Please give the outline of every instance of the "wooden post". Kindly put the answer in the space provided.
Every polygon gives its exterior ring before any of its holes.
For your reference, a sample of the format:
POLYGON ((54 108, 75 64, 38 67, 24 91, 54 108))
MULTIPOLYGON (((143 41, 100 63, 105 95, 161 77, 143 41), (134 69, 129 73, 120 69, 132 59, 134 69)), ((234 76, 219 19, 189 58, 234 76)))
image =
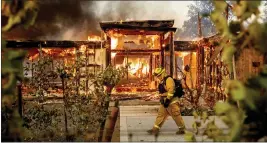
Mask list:
POLYGON ((196 50, 196 72, 197 70, 196 75, 196 88, 199 89, 200 87, 200 68, 199 70, 200 66, 199 63, 200 65, 199 59, 200 61, 199 55, 200 57, 199 53, 200 55, 199 50, 199 45, 196 50))
POLYGON ((151 84, 152 81, 152 64, 153 54, 151 52, 150 56, 149 67, 149 78, 151 84))
POLYGON ((201 84, 205 83, 204 82, 204 78, 205 80, 204 75, 205 77, 204 72, 205 68, 204 70, 204 63, 205 57, 204 53, 205 55, 204 51, 204 47, 202 45, 200 48, 200 54, 201 58, 200 63, 201 61, 200 66, 201 64, 200 72, 201 70, 201 76, 200 74, 201 78, 201 84))
POLYGON ((111 38, 109 37, 107 37, 108 47, 106 49, 106 67, 109 67, 107 66, 111 65, 111 38))
MULTIPOLYGON (((126 65, 128 65, 128 51, 126 51, 126 55, 127 53, 126 58, 126 65)), ((127 73, 126 77, 127 75, 127 81, 129 77, 129 70, 128 69, 130 68, 127 68, 127 73)))
POLYGON ((20 116, 21 118, 23 114, 23 108, 22 93, 22 84, 20 81, 17 85, 18 91, 18 108, 20 116))
MULTIPOLYGON (((76 67, 76 94, 79 95, 79 91, 80 81, 80 69, 76 67)), ((75 51, 76 59, 76 63, 78 61, 80 57, 79 54, 79 49, 80 48, 76 47, 75 48, 76 53, 75 51)), ((65 62, 63 66, 64 68, 65 64, 65 62)))
MULTIPOLYGON (((104 103, 104 108, 108 111, 110 100, 111 92, 114 86, 110 85, 105 86, 107 87, 107 88, 106 92, 107 90, 108 101, 107 99, 104 103)), ((100 130, 98 138, 98 142, 101 142, 102 140, 103 135, 106 122, 106 115, 104 119, 104 120, 100 125, 100 130)))
POLYGON ((88 59, 89 61, 88 54, 88 48, 86 45, 86 52, 85 50, 86 60, 85 67, 86 73, 86 77, 85 90, 85 94, 88 95, 88 81, 89 83, 88 78, 88 73, 89 75, 88 70, 88 61, 89 63, 88 59))
POLYGON ((106 130, 105 135, 104 142, 111 142, 114 131, 114 130, 116 123, 119 113, 119 104, 118 99, 116 102, 115 100, 115 105, 114 107, 110 107, 111 112, 108 119, 106 120, 108 120, 106 126, 106 130))
POLYGON ((96 51, 95 47, 96 45, 93 46, 94 52, 94 68, 93 66, 94 70, 94 77, 96 73, 95 65, 96 65, 95 57, 96 51))
MULTIPOLYGON (((209 83, 210 86, 213 86, 213 81, 215 77, 214 74, 215 69, 214 71, 215 66, 214 65, 214 61, 213 64, 210 64, 210 68, 209 75, 210 76, 209 83)), ((210 47, 210 53, 209 54, 211 59, 212 53, 214 53, 213 51, 213 47, 210 47)))
POLYGON ((193 57, 193 52, 190 52, 190 71, 189 71, 191 82, 190 80, 191 84, 191 88, 194 88, 193 82, 192 69, 193 61, 192 63, 193 57))
POLYGON ((164 41, 164 35, 160 35, 160 41, 161 53, 161 57, 160 55, 161 61, 161 67, 164 68, 164 64, 165 66, 164 61, 164 49, 163 45, 164 41))
POLYGON ((64 77, 61 78, 62 82, 62 86, 63 94, 64 108, 64 119, 65 131, 65 135, 67 142, 69 139, 68 138, 69 134, 68 130, 68 126, 67 113, 66 108, 67 104, 66 106, 67 101, 65 93, 65 84, 64 77))
MULTIPOLYGON (((200 66, 200 76, 199 74, 200 78, 200 83, 198 84, 203 84, 204 78, 204 49, 202 45, 199 45, 199 54, 200 58, 199 56, 200 60, 199 58, 200 64, 199 62, 200 66)), ((201 23, 201 19, 198 11, 198 37, 201 38, 202 38, 202 32, 201 23)))
POLYGON ((32 66, 31 71, 32 73, 31 82, 33 85, 34 80, 33 82, 34 70, 35 63, 34 65, 33 61, 33 57, 31 60, 31 68, 32 66))
POLYGON ((177 73, 178 69, 177 71, 178 66, 177 63, 177 59, 175 53, 174 54, 174 66, 175 64, 174 68, 175 72, 174 70, 175 73, 174 78, 178 78, 177 77, 178 71, 177 73))
POLYGON ((169 45, 170 51, 170 76, 174 77, 173 76, 174 70, 173 62, 174 64, 174 55, 173 57, 174 53, 174 47, 173 43, 174 45, 173 40, 173 32, 171 32, 170 35, 170 42, 169 43, 170 47, 169 45))

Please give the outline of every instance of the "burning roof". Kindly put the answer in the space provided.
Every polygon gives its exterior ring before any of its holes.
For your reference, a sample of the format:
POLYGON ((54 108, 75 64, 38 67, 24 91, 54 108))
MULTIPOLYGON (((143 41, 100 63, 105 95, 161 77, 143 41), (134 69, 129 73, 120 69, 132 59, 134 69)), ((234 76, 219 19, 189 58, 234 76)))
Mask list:
MULTIPOLYGON (((164 32, 171 31, 175 32, 177 28, 173 27, 174 23, 174 20, 147 20, 145 21, 130 21, 106 22, 100 22, 100 26, 102 30, 106 32, 107 31, 113 29, 121 29, 136 30, 141 30, 142 33, 142 30, 153 31, 160 31, 164 32)), ((139 32, 141 31, 137 31, 139 32)), ((124 32, 125 34, 125 31, 124 32)))
POLYGON ((7 42, 7 47, 10 48, 36 48, 40 46, 42 47, 65 48, 69 48, 78 47, 82 45, 89 45, 89 48, 91 48, 91 46, 95 46, 96 49, 100 47, 101 43, 101 41, 50 41, 52 40, 48 41, 30 40, 21 41, 9 40, 7 42))
POLYGON ((147 20, 145 21, 123 21, 117 22, 119 21, 115 22, 102 22, 102 24, 115 24, 126 25, 131 26, 146 27, 170 27, 168 28, 173 27, 174 23, 174 20, 147 20))
POLYGON ((198 45, 193 41, 174 41, 174 47, 175 51, 194 51, 196 50, 198 45))

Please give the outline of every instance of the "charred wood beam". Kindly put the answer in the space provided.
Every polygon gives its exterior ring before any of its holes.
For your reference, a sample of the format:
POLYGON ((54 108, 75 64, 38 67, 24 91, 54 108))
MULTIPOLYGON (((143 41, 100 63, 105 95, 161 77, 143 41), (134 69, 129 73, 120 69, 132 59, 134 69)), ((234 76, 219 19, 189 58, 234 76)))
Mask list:
POLYGON ((150 54, 149 68, 149 77, 151 83, 152 81, 152 66, 153 58, 153 54, 150 54))
POLYGON ((173 38, 173 32, 171 32, 170 37, 170 76, 174 77, 173 76, 174 71, 173 73, 174 70, 173 65, 174 61, 173 63, 174 57, 173 58, 174 53, 174 49, 173 38))
POLYGON ((213 54, 209 60, 208 59, 207 66, 211 65, 213 61, 217 58, 218 54, 220 54, 221 50, 222 52, 223 47, 221 46, 219 47, 215 47, 215 49, 213 53, 211 54, 213 54))
POLYGON ((18 109, 20 117, 24 116, 23 115, 23 106, 22 91, 22 84, 20 81, 17 85, 18 91, 18 109))
POLYGON ((106 49, 106 66, 107 68, 110 64, 111 66, 111 39, 112 38, 108 37, 107 36, 108 46, 106 49))
MULTIPOLYGON (((198 46, 195 42, 187 41, 174 41, 174 51, 196 51, 198 47, 198 46)), ((166 46, 166 51, 169 51, 169 45, 166 46)))
POLYGON ((204 82, 204 74, 205 76, 204 71, 204 63, 205 57, 204 53, 205 55, 204 49, 205 48, 201 46, 200 49, 200 73, 201 71, 200 75, 201 79, 200 80, 200 84, 203 84, 204 82))
POLYGON ((89 45, 91 47, 90 45, 94 45, 97 49, 100 49, 101 47, 101 41, 94 42, 90 41, 22 41, 6 40, 7 44, 6 47, 9 48, 36 48, 40 46, 40 44, 42 48, 50 47, 57 48, 71 48, 78 47, 82 45, 89 45))
POLYGON ((162 35, 160 36, 160 40, 161 54, 160 52, 161 57, 160 55, 161 61, 160 59, 161 63, 161 66, 163 69, 164 65, 164 47, 163 46, 164 42, 163 44, 164 40, 164 35, 162 35))
POLYGON ((152 31, 166 32, 169 31, 176 32, 176 29, 178 28, 170 27, 149 27, 135 26, 124 24, 112 24, 100 23, 100 26, 103 31, 107 32, 108 30, 119 29, 128 29, 137 30, 152 31))
POLYGON ((173 27, 174 23, 174 20, 136 20, 134 21, 125 21, 109 22, 101 22, 100 24, 104 25, 113 24, 122 24, 127 25, 138 26, 149 25, 151 27, 173 27))

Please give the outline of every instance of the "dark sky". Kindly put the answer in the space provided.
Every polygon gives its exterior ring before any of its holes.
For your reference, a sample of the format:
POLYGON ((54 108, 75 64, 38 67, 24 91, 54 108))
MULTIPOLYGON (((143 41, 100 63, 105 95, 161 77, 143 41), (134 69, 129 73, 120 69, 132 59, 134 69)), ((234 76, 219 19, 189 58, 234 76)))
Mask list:
MULTIPOLYGON (((100 31, 96 29, 99 25, 98 22, 99 20, 95 17, 93 12, 91 12, 91 7, 92 1, 86 1, 87 6, 87 12, 83 12, 81 6, 81 2, 78 0, 41 0, 39 4, 40 10, 37 17, 35 25, 30 27, 29 29, 25 29, 21 26, 16 27, 10 31, 6 33, 2 33, 3 38, 8 39, 23 39, 21 40, 29 39, 33 40, 38 39, 58 40, 63 39, 68 40, 72 39, 73 40, 86 40, 89 33, 90 34, 100 34, 100 31)), ((2 17, 2 24, 6 21, 2 17)))

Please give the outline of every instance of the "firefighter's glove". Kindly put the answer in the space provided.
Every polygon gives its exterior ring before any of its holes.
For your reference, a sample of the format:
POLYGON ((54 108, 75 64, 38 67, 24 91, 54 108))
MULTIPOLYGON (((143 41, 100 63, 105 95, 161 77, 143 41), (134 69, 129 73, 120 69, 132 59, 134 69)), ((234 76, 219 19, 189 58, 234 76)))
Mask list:
POLYGON ((164 103, 164 107, 167 108, 169 105, 171 101, 170 99, 166 98, 164 103))

